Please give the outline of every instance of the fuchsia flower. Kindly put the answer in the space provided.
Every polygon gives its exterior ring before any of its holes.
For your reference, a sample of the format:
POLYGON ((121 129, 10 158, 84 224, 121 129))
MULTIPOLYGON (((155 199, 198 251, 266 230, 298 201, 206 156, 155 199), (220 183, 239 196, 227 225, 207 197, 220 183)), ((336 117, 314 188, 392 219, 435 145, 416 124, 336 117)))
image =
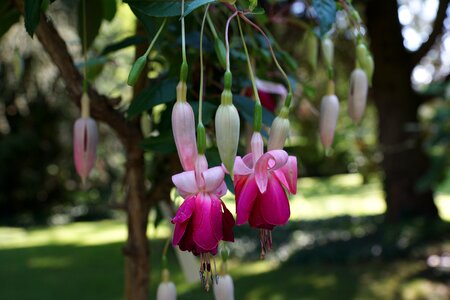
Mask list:
POLYGON ((209 168, 204 154, 197 157, 194 171, 188 171, 174 175, 172 179, 179 193, 185 200, 178 210, 172 221, 175 225, 173 240, 173 246, 178 245, 181 250, 192 252, 195 255, 200 255, 201 259, 200 273, 203 285, 205 286, 205 271, 206 273, 206 286, 208 286, 208 274, 213 275, 210 262, 211 256, 217 253, 218 245, 221 240, 234 242, 233 227, 236 224, 232 215, 220 198, 226 193, 227 189, 224 179, 224 171, 222 167, 217 167, 209 168))
POLYGON ((236 221, 237 225, 242 225, 248 221, 251 227, 260 228, 261 252, 262 259, 266 252, 271 249, 272 240, 271 233, 274 227, 286 224, 290 216, 290 209, 285 187, 290 194, 295 194, 297 187, 297 164, 296 157, 290 156, 283 150, 274 150, 264 153, 264 146, 262 137, 260 133, 255 132, 252 137, 251 146, 252 152, 243 157, 237 157, 234 167, 234 183, 236 199, 236 206, 237 216, 236 221))
POLYGON ((96 122, 92 118, 88 117, 82 117, 77 120, 74 125, 73 134, 73 141, 74 159, 76 170, 79 175, 84 183, 95 163, 96 157, 96 149, 98 141, 98 132, 96 122))

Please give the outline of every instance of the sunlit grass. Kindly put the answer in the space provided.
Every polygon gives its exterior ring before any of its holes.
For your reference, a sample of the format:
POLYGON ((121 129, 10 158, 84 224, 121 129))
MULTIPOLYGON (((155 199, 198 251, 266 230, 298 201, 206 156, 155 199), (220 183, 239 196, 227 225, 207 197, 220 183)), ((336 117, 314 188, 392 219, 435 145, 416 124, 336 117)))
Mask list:
MULTIPOLYGON (((0 228, 0 280, 2 288, 1 299, 85 299, 123 299, 123 263, 122 248, 126 239, 125 219, 94 222, 82 222, 50 227, 29 229, 9 228, 0 228)), ((443 288, 428 280, 416 280, 408 279, 426 269, 425 260, 401 261, 387 264, 381 261, 345 265, 316 262, 312 263, 283 263, 277 260, 240 260, 233 258, 230 262, 230 271, 235 281, 237 299, 253 300, 260 299, 286 300, 291 299, 332 299, 339 295, 340 299, 389 299, 399 296, 414 300, 413 296, 443 288)), ((363 185, 360 175, 340 175, 325 179, 303 178, 299 180, 299 195, 291 198, 293 221, 325 219, 341 215, 349 215, 357 217, 383 213, 385 209, 380 183, 376 181, 363 185)), ((161 251, 171 229, 167 221, 157 228, 149 225, 149 234, 151 238, 152 276, 151 295, 154 296, 160 275, 161 251)), ((169 266, 178 289, 180 299, 212 299, 212 295, 201 291, 198 283, 191 284, 187 283, 172 250, 169 257, 169 266)), ((445 184, 438 193, 437 200, 441 216, 450 221, 450 195, 445 184)), ((233 199, 229 197, 230 206, 233 199)))

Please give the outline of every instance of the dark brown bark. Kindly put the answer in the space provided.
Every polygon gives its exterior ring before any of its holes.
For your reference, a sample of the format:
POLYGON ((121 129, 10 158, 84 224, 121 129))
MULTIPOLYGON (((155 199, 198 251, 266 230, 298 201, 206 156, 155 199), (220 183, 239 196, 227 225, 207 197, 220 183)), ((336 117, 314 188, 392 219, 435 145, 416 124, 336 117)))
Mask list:
MULTIPOLYGON (((114 107, 119 99, 111 99, 98 93, 91 85, 88 90, 91 101, 90 106, 91 114, 96 120, 104 122, 114 130, 124 147, 127 159, 126 168, 125 183, 127 190, 126 202, 124 206, 127 213, 128 236, 126 245, 124 249, 125 259, 125 273, 126 277, 125 298, 129 300, 148 300, 149 272, 149 248, 146 234, 149 210, 151 206, 151 198, 147 197, 145 190, 145 168, 143 152, 139 146, 142 138, 138 122, 126 120, 114 107)), ((83 79, 76 67, 64 41, 50 20, 43 15, 35 33, 47 53, 58 68, 73 102, 79 107, 82 94, 82 83, 83 79)), ((16 6, 22 14, 24 11, 23 0, 13 0, 16 6)))
POLYGON ((396 0, 370 0, 367 7, 367 23, 376 67, 373 82, 373 95, 379 118, 379 139, 383 157, 382 168, 384 172, 384 186, 386 195, 387 211, 387 217, 389 221, 398 221, 405 218, 414 217, 425 217, 434 218, 438 216, 436 207, 434 203, 432 190, 428 189, 423 191, 417 190, 417 183, 428 169, 429 161, 423 149, 420 133, 417 129, 418 121, 417 113, 421 100, 411 87, 411 74, 414 67, 410 54, 404 48, 400 24, 398 20, 396 0))

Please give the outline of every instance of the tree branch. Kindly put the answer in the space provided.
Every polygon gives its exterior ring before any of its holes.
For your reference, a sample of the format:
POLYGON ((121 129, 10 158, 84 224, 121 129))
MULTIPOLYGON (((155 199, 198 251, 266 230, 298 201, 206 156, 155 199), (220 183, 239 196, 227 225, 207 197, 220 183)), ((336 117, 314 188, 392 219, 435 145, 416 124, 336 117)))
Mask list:
POLYGON ((414 66, 418 64, 422 58, 426 55, 433 46, 438 36, 440 36, 443 30, 443 22, 446 17, 446 11, 450 0, 440 0, 435 20, 434 20, 432 32, 429 36, 427 41, 423 43, 419 49, 412 53, 412 63, 414 66))
MULTIPOLYGON (((39 24, 36 29, 35 33, 40 42, 54 63, 58 68, 73 102, 79 107, 82 94, 82 87, 83 77, 77 69, 64 41, 50 20, 41 14, 41 19, 39 24)), ((126 120, 122 114, 115 110, 113 106, 118 100, 112 99, 100 94, 90 85, 88 91, 90 99, 90 110, 93 117, 97 120, 108 124, 117 134, 119 138, 126 148, 132 148, 138 146, 138 142, 141 138, 141 134, 138 128, 126 120)), ((24 4, 22 0, 13 0, 14 4, 21 13, 24 14, 24 4)))

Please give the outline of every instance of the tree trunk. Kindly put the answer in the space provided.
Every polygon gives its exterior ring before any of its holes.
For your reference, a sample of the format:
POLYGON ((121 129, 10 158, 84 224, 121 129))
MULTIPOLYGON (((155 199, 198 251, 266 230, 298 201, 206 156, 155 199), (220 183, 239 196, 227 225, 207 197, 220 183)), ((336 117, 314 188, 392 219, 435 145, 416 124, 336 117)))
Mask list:
POLYGON ((144 300, 148 299, 149 271, 149 246, 146 233, 148 222, 148 206, 145 202, 144 178, 144 166, 143 151, 139 149, 139 145, 131 145, 131 149, 127 149, 127 169, 126 180, 128 192, 126 204, 128 232, 128 237, 126 245, 124 248, 125 262, 125 300, 144 300))
POLYGON ((421 137, 418 128, 418 122, 417 113, 422 99, 413 91, 411 84, 411 75, 414 65, 411 61, 411 55, 403 46, 403 40, 397 12, 397 0, 370 0, 367 7, 367 22, 371 44, 371 48, 375 62, 375 71, 373 83, 373 91, 375 104, 378 111, 379 121, 379 141, 383 156, 382 168, 384 172, 384 187, 386 195, 387 213, 387 221, 397 221, 411 217, 423 217, 434 218, 438 216, 436 207, 433 200, 433 192, 429 189, 422 191, 417 190, 417 183, 428 169, 429 161, 423 150, 421 137))

